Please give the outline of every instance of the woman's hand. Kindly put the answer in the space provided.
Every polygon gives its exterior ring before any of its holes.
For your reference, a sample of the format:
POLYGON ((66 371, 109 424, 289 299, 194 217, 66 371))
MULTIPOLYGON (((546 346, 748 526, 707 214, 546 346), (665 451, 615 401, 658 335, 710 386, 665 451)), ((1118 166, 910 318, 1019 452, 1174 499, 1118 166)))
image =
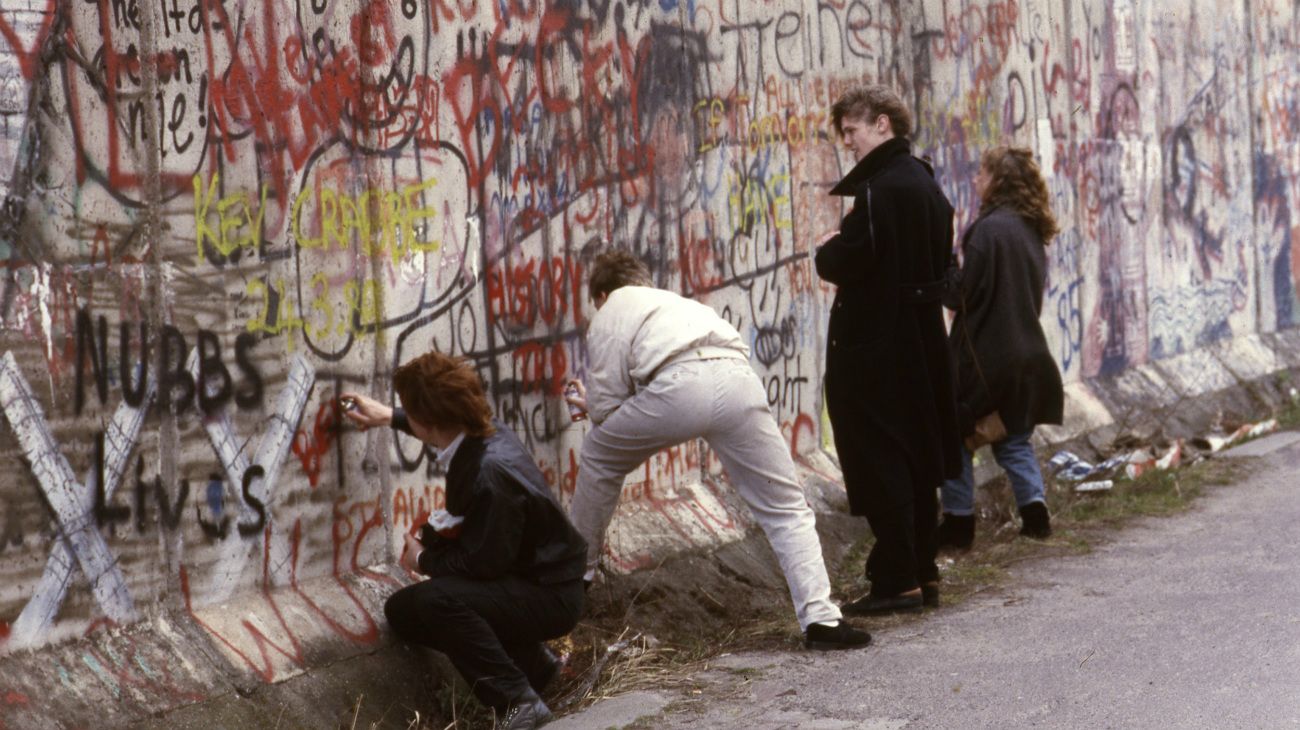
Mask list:
POLYGON ((423 544, 416 538, 408 532, 404 534, 405 545, 400 562, 402 566, 415 573, 419 573, 418 557, 424 549, 423 544))
POLYGON ((373 426, 387 426, 391 424, 393 409, 373 399, 361 394, 353 392, 344 392, 339 399, 344 415, 356 425, 359 430, 364 431, 373 426))

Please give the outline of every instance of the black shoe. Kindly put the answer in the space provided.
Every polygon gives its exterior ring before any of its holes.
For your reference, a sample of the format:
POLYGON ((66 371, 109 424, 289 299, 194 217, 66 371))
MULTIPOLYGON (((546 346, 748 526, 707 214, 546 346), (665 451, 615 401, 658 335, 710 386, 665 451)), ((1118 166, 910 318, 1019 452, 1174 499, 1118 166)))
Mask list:
POLYGON ((541 726, 552 720, 553 716, 549 709, 541 699, 535 696, 527 699, 522 699, 508 706, 502 718, 496 727, 502 730, 530 730, 541 726))
POLYGON ((814 623, 809 625, 805 633, 805 648, 813 650, 835 650, 864 648, 870 644, 871 640, 870 634, 854 627, 846 621, 840 620, 834 627, 823 623, 814 623))
POLYGON ((1021 535, 1037 539, 1045 539, 1051 536, 1050 518, 1045 502, 1036 501, 1018 509, 1022 520, 1021 535))
POLYGON ((922 602, 925 607, 932 608, 940 607, 939 586, 938 582, 921 583, 922 602))
POLYGON ((965 515, 961 516, 944 513, 937 529, 937 547, 941 549, 948 548, 963 550, 969 549, 973 542, 975 531, 975 515, 965 515))
POLYGON ((891 596, 877 596, 869 594, 840 608, 844 614, 856 616, 882 615, 891 613, 918 612, 922 610, 924 598, 921 592, 913 594, 899 594, 891 596))
POLYGON ((562 663, 549 648, 544 645, 542 647, 540 662, 527 673, 527 678, 532 689, 540 696, 559 673, 562 663))

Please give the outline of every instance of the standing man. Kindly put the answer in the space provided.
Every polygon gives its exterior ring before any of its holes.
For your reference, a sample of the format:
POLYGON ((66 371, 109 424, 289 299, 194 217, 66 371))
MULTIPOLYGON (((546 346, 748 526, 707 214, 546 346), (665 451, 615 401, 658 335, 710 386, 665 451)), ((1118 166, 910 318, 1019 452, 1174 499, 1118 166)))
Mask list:
POLYGON ((707 306, 650 285, 649 272, 627 251, 610 251, 597 256, 589 277, 589 293, 597 310, 587 332, 590 389, 575 380, 578 393, 565 399, 587 411, 594 425, 584 439, 576 490, 569 510, 575 526, 587 541, 587 578, 594 576, 606 533, 627 475, 657 451, 691 439, 704 438, 718 455, 726 471, 767 536, 783 569, 808 649, 837 649, 866 647, 871 636, 841 620, 840 609, 830 601, 830 586, 811 509, 796 477, 794 463, 767 404, 766 393, 748 361, 748 349, 736 330, 707 306))
POLYGON ((548 490, 541 472, 513 433, 494 421, 477 373, 464 361, 432 351, 401 366, 393 373, 393 386, 403 407, 394 410, 358 393, 343 393, 347 416, 362 428, 391 425, 438 449, 438 461, 446 470, 445 508, 433 511, 418 540, 407 533, 402 565, 429 578, 399 590, 385 602, 385 614, 394 632, 405 640, 444 652, 480 701, 498 714, 496 727, 523 730, 538 727, 552 717, 539 694, 556 673, 559 665, 542 642, 570 633, 582 613, 586 546, 548 490))
POLYGON ((944 274, 952 253, 953 209, 934 179, 932 167, 911 155, 909 112, 898 95, 885 85, 870 85, 849 90, 831 107, 834 127, 859 162, 832 190, 831 195, 854 196, 854 205, 837 231, 825 235, 814 260, 819 277, 838 286, 829 321, 825 384, 828 409, 852 514, 865 516, 876 539, 865 568, 872 587, 866 596, 844 606, 845 614, 861 615, 920 610, 923 604, 938 605, 938 573, 935 562, 936 490, 945 478, 960 475, 959 442, 946 333, 941 302, 944 274))

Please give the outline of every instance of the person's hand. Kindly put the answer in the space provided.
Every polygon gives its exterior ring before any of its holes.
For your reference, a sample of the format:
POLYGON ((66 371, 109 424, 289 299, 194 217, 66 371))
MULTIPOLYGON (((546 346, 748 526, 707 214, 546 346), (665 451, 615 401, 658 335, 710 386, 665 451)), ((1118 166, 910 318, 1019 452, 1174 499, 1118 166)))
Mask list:
POLYGON ((588 408, 587 401, 587 393, 584 384, 577 378, 568 380, 567 385, 572 387, 576 393, 565 392, 564 399, 569 404, 579 407, 583 412, 587 412, 588 408))
POLYGON ((419 573, 418 558, 424 547, 420 541, 408 532, 404 536, 405 545, 400 562, 402 566, 413 572, 419 573))
POLYGON ((393 409, 373 399, 361 394, 353 392, 343 392, 339 399, 344 415, 356 425, 359 430, 364 431, 373 426, 387 426, 391 424, 393 409))

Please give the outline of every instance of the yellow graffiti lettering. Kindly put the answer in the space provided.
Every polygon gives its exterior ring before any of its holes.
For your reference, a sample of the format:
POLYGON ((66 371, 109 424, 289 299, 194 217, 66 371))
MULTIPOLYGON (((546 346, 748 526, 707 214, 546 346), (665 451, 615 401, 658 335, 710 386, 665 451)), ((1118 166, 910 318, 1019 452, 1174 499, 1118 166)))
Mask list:
POLYGON ((383 287, 380 281, 371 279, 360 281, 349 279, 340 286, 333 285, 324 272, 313 275, 310 281, 310 303, 304 298, 308 316, 304 318, 293 287, 284 279, 252 279, 246 282, 246 295, 255 312, 246 320, 245 329, 249 332, 270 336, 286 335, 288 352, 293 352, 296 346, 296 335, 300 332, 315 343, 324 344, 334 338, 374 336, 377 345, 384 346, 384 328, 383 287))
POLYGON ((774 176, 768 184, 768 192, 772 203, 771 207, 774 227, 778 229, 791 230, 793 226, 790 214, 791 209, 790 192, 790 176, 787 172, 774 176), (782 215, 783 209, 786 214, 782 215))
POLYGON ((437 185, 437 180, 431 178, 423 182, 407 186, 398 191, 367 189, 355 196, 329 189, 321 189, 314 194, 315 204, 313 211, 313 190, 304 190, 296 197, 292 211, 291 230, 300 246, 327 250, 336 246, 341 250, 346 249, 355 241, 366 256, 390 255, 395 263, 411 254, 439 250, 441 243, 439 239, 427 237, 434 227, 426 224, 438 215, 436 209, 425 202, 423 196, 437 185))
POLYGON ((216 233, 208 223, 208 211, 215 196, 217 181, 217 176, 213 175, 207 194, 205 196, 201 178, 198 174, 193 177, 195 204, 195 229, 199 262, 203 262, 205 257, 204 252, 204 243, 210 243, 215 249, 218 245, 218 238, 216 233))
POLYGON ((262 186, 256 213, 251 206, 251 199, 247 192, 240 191, 216 200, 215 209, 217 220, 215 228, 210 221, 219 185, 219 173, 214 173, 205 191, 201 176, 195 174, 193 181, 195 202, 194 217, 198 260, 202 262, 206 258, 205 245, 210 247, 222 256, 228 256, 239 248, 260 248, 267 192, 266 186, 262 186))
POLYGON ((693 110, 693 114, 698 115, 704 118, 702 123, 697 125, 701 136, 698 152, 702 153, 718 147, 722 142, 717 128, 722 124, 725 118, 725 105, 722 99, 718 98, 699 100, 693 110))
POLYGON ((423 183, 406 188, 402 196, 406 213, 403 220, 404 230, 409 241, 409 250, 416 252, 430 252, 439 249, 440 241, 423 240, 421 236, 425 230, 432 231, 433 225, 421 225, 426 221, 432 221, 437 215, 436 209, 432 207, 416 207, 423 205, 417 198, 436 184, 436 180, 431 179, 423 183))
POLYGON ((291 213, 292 221, 292 232, 297 245, 303 248, 313 248, 320 247, 324 241, 319 237, 312 237, 304 235, 301 228, 301 213, 304 203, 310 199, 310 190, 305 188, 296 196, 291 213))
POLYGON ((769 224, 778 229, 792 229, 790 190, 790 174, 782 173, 771 177, 766 183, 754 180, 742 180, 734 174, 730 176, 728 189, 729 211, 730 222, 735 230, 748 232, 758 225, 769 224))
POLYGON ((311 280, 310 285, 314 288, 316 293, 311 302, 311 309, 321 314, 321 321, 314 325, 309 322, 304 324, 304 332, 312 339, 324 340, 330 336, 334 321, 333 308, 328 301, 329 284, 328 277, 322 272, 314 275, 311 280))
POLYGON ((782 126, 779 119, 776 115, 769 115, 756 119, 750 123, 748 133, 750 150, 758 151, 765 147, 777 145, 782 141, 780 130, 782 126))
POLYGON ((292 353, 295 349, 295 333, 305 327, 302 319, 296 316, 294 306, 289 295, 286 280, 277 278, 272 288, 267 282, 260 279, 250 279, 246 284, 246 294, 255 300, 259 300, 257 314, 246 323, 245 329, 252 333, 262 333, 268 335, 288 334, 288 352, 292 353))

